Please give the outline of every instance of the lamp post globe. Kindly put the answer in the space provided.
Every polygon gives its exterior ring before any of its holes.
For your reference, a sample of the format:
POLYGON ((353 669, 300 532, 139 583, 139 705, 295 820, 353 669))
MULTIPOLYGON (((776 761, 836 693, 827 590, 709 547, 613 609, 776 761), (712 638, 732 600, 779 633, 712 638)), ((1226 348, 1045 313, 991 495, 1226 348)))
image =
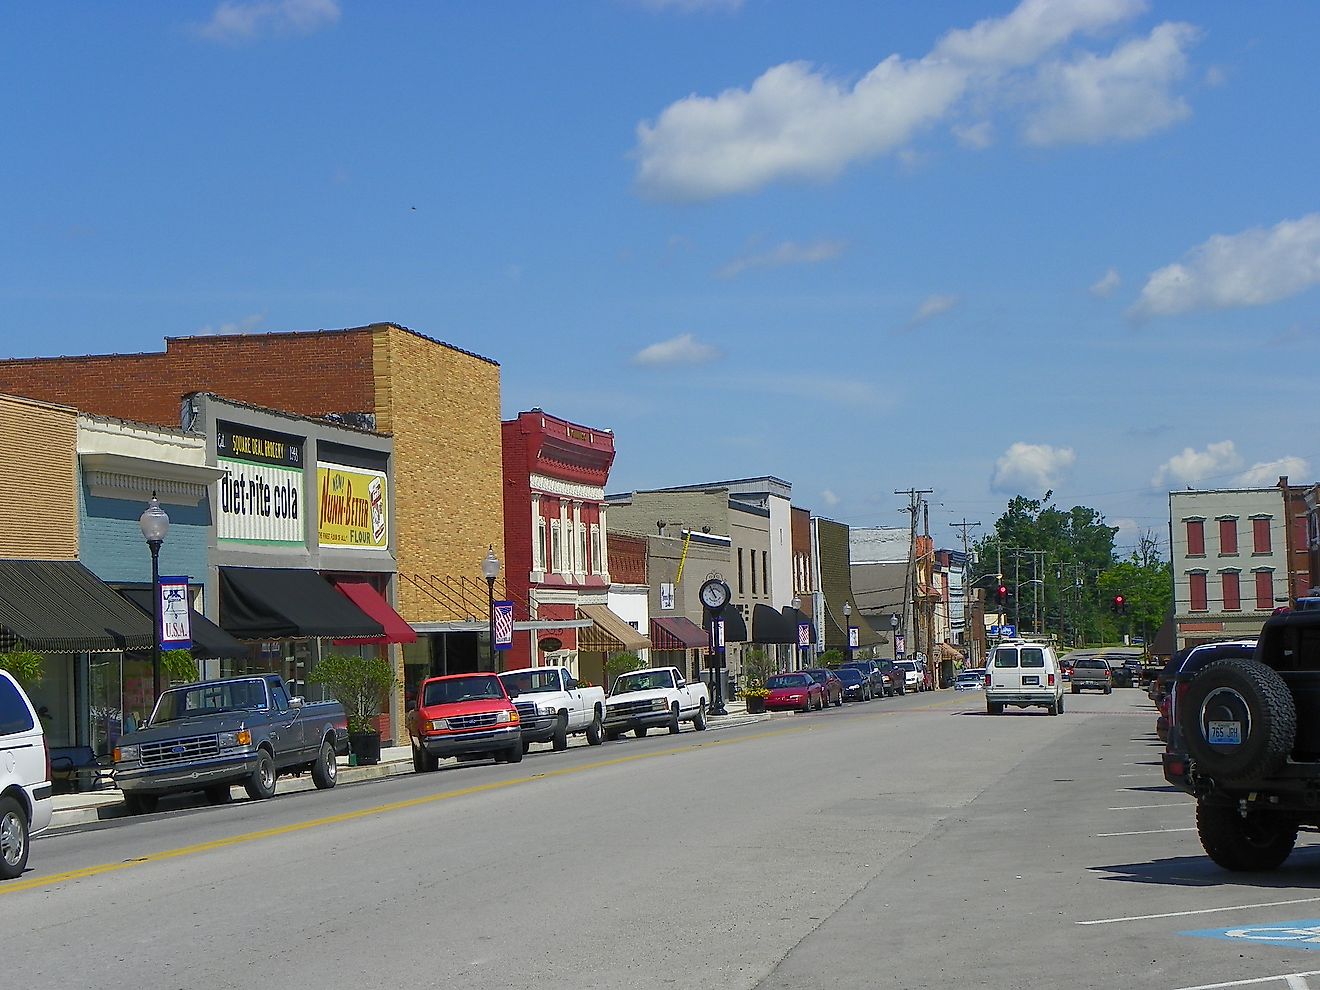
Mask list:
POLYGON ((168 515, 161 507, 157 495, 153 492, 147 507, 140 516, 139 523, 142 534, 150 550, 152 562, 152 617, 153 621, 152 654, 153 692, 156 699, 161 695, 161 613, 159 571, 159 551, 168 533, 170 522, 168 515))
POLYGON ((499 558, 494 554, 493 544, 489 546, 488 553, 481 562, 481 569, 488 586, 488 632, 491 669, 496 670, 494 599, 493 594, 494 583, 499 573, 501 564, 499 558))
POLYGON ((890 622, 893 644, 894 659, 896 662, 898 658, 897 643, 897 636, 900 623, 900 617, 896 614, 891 614, 890 622))

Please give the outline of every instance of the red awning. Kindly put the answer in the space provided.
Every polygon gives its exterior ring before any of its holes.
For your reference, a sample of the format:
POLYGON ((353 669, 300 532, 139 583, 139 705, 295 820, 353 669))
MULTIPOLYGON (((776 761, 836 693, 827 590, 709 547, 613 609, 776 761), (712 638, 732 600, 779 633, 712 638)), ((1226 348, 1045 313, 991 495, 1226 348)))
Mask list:
POLYGON ((350 599, 361 611, 384 627, 385 635, 377 638, 353 639, 352 643, 382 644, 393 643, 415 643, 418 635, 369 582, 331 579, 336 589, 350 599))
POLYGON ((704 649, 709 647, 709 636, 703 629, 685 617, 673 617, 651 618, 651 648, 662 651, 669 650, 704 649))

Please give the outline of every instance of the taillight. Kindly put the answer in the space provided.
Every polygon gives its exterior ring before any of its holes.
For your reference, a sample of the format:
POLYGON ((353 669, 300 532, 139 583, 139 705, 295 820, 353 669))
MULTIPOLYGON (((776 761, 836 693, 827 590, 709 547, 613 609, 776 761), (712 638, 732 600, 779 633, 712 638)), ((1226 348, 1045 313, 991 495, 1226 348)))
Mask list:
POLYGON ((1047 686, 1054 686, 1055 682, 1055 675, 1052 673, 1048 673, 1048 682, 1047 686))
POLYGON ((1186 683, 1175 684, 1174 690, 1165 695, 1163 711, 1171 726, 1175 721, 1175 716, 1178 700, 1185 695, 1188 690, 1190 685, 1186 683))

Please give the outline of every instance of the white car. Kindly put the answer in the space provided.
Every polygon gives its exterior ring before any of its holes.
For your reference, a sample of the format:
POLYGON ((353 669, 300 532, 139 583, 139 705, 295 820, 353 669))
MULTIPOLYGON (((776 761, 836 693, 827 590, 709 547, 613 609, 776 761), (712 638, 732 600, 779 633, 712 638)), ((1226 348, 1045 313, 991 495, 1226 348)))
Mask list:
POLYGON ((914 660, 896 660, 894 666, 904 672, 906 691, 920 691, 923 686, 923 674, 914 660))
POLYGON ((988 661, 985 685, 987 709, 989 715, 1002 715, 1006 705, 1017 707, 1044 706, 1051 715, 1059 715, 1064 709, 1062 674, 1053 648, 1047 645, 1019 640, 1003 641, 994 648, 988 661))
POLYGON ((49 753, 40 720, 28 697, 14 678, 4 670, 0 670, 0 752, 4 752, 0 764, 0 879, 13 879, 22 874, 27 865, 30 837, 49 826, 53 809, 49 753))
POLYGON ((980 690, 984 689, 985 670, 978 668, 965 668, 956 675, 954 687, 956 691, 973 690, 980 690))

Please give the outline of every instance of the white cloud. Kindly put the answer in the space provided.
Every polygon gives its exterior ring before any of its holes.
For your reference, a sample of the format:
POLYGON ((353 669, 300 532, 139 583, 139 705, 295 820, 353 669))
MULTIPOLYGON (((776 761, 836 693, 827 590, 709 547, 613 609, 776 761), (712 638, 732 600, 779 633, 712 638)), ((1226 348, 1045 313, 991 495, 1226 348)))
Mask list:
POLYGON ((683 365, 697 365, 711 362, 720 356, 720 352, 713 346, 697 341, 692 333, 685 333, 670 339, 652 344, 644 348, 633 357, 633 364, 655 367, 683 365))
POLYGON ((802 245, 788 240, 767 251, 746 254, 730 261, 717 271, 717 276, 724 279, 730 279, 750 270, 765 268, 775 268, 798 264, 815 264, 837 258, 844 252, 846 246, 843 242, 823 240, 802 245))
POLYGON ((1075 452, 1070 448, 1057 448, 1047 445, 1040 445, 1016 442, 997 460, 990 487, 997 492, 1013 494, 1040 494, 1047 490, 1055 488, 1060 479, 1071 469, 1076 460, 1075 452))
POLYGON ((1312 213, 1293 220, 1285 220, 1268 229, 1255 228, 1233 235, 1217 234, 1187 253, 1183 261, 1160 268, 1151 274, 1130 314, 1139 317, 1175 315, 1195 310, 1265 305, 1297 294, 1320 282, 1320 213, 1312 213))
POLYGON ((256 329, 266 320, 266 312, 249 314, 240 320, 202 327, 194 332, 199 336, 224 336, 244 334, 256 329))
POLYGON ((1240 467, 1241 459, 1232 440, 1208 444, 1204 451, 1198 451, 1191 447, 1187 447, 1160 466, 1152 479, 1152 488, 1161 489, 1175 485, 1187 485, 1209 477, 1215 477, 1240 467))
POLYGON ((1244 487, 1264 487, 1276 485, 1279 476, 1287 476, 1294 481, 1307 478, 1309 474, 1309 462, 1304 458, 1289 455, 1270 462, 1257 462, 1236 478, 1236 483, 1244 487))
POLYGON ((911 330, 933 319, 950 311, 959 304, 961 298, 956 295, 942 294, 935 294, 926 298, 921 304, 903 329, 911 330))
POLYGON ((1134 140, 1168 127, 1190 115, 1189 105, 1171 88, 1187 74, 1187 50, 1201 35, 1191 24, 1167 23, 1155 27, 1148 37, 1127 42, 1105 57, 1086 52, 1067 62, 1054 62, 1041 68, 1035 85, 1039 101, 1030 115, 1023 134, 1030 144, 1098 143, 1109 140, 1134 140))
POLYGON ((261 37, 279 35, 306 35, 334 24, 339 20, 341 12, 338 0, 223 0, 214 10, 209 21, 197 28, 198 34, 211 40, 226 42, 254 40, 261 37))
POLYGON ((1112 295, 1121 284, 1121 278, 1116 268, 1110 267, 1102 277, 1090 286, 1089 290, 1092 295, 1101 298, 1106 298, 1112 295))
POLYGON ((820 493, 821 499, 828 508, 833 508, 839 504, 840 499, 832 490, 826 489, 820 493))
POLYGON ((805 62, 786 62, 769 68, 747 87, 729 88, 715 96, 688 95, 637 126, 637 187, 642 194, 661 200, 696 201, 749 192, 780 180, 828 181, 852 164, 891 154, 906 162, 915 158, 910 142, 929 127, 946 120, 965 147, 985 148, 995 133, 989 115, 996 109, 1033 115, 1025 136, 1039 144, 1138 137, 1183 118, 1189 110, 1171 90, 1187 70, 1185 51, 1198 34, 1190 25, 1167 23, 1103 56, 1071 50, 1042 65, 1060 47, 1113 29, 1145 10, 1144 0, 1023 0, 1010 14, 946 33, 923 58, 890 54, 857 80, 833 77, 805 62))

